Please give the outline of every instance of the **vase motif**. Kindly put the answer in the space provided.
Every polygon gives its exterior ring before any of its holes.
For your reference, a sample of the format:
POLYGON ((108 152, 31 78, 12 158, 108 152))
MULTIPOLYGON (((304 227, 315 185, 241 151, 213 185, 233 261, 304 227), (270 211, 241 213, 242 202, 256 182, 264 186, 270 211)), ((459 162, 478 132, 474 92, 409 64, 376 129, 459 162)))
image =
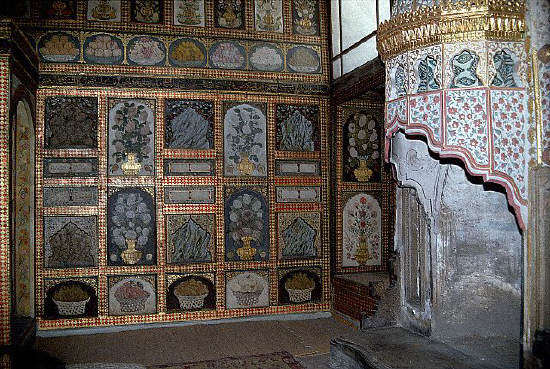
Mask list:
POLYGON ((138 174, 141 169, 141 163, 137 162, 136 159, 136 154, 134 153, 127 153, 127 161, 121 165, 121 168, 125 176, 134 176, 138 175, 138 174))
POLYGON ((256 248, 252 248, 251 246, 251 242, 253 238, 250 236, 243 236, 241 239, 243 245, 242 247, 237 249, 237 253, 239 256, 241 260, 253 260, 254 257, 256 253, 256 248))
POLYGON ((355 254, 355 260, 361 265, 366 265, 366 264, 371 257, 368 248, 367 242, 367 238, 365 234, 364 234, 360 236, 359 237, 359 245, 355 254))
POLYGON ((130 264, 132 265, 137 263, 140 259, 143 253, 136 249, 136 239, 126 239, 127 249, 125 250, 121 253, 121 257, 124 261, 126 264, 130 264))
POLYGON ((250 160, 249 155, 245 154, 246 153, 241 153, 240 156, 241 159, 238 165, 238 168, 241 174, 249 176, 252 174, 255 168, 255 164, 250 160))
POLYGON ((373 172, 370 168, 367 167, 367 160, 363 159, 359 159, 359 167, 354 170, 354 174, 358 181, 363 182, 367 182, 370 178, 372 176, 373 172))

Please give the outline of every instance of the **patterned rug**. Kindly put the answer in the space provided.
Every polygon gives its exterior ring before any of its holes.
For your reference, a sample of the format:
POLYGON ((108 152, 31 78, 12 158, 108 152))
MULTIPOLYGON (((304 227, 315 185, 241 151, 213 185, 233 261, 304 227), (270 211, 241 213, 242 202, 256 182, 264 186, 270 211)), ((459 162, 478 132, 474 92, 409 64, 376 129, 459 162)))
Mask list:
POLYGON ((302 365, 298 363, 290 353, 286 352, 277 352, 268 354, 239 357, 238 358, 230 357, 214 360, 172 365, 150 366, 147 369, 305 369, 302 365))

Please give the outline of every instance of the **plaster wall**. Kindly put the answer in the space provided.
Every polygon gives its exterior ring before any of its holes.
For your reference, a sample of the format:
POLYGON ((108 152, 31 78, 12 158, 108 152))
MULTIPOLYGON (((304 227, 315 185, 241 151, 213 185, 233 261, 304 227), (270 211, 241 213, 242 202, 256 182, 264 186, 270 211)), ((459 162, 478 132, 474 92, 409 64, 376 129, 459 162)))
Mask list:
MULTIPOLYGON (((505 194, 498 189, 484 186, 467 177, 463 167, 450 163, 442 163, 431 155, 424 141, 409 139, 399 132, 392 140, 392 160, 400 185, 416 188, 420 204, 424 207, 428 225, 428 237, 425 245, 430 256, 429 266, 420 272, 428 287, 423 311, 412 308, 406 299, 402 288, 401 325, 418 330, 429 330, 433 338, 447 342, 475 356, 496 361, 500 367, 519 367, 519 355, 521 304, 521 259, 522 237, 513 215, 508 207, 505 194)), ((401 259, 401 272, 404 268, 403 232, 396 232, 395 244, 401 259)), ((397 229, 410 214, 397 211, 397 229)))

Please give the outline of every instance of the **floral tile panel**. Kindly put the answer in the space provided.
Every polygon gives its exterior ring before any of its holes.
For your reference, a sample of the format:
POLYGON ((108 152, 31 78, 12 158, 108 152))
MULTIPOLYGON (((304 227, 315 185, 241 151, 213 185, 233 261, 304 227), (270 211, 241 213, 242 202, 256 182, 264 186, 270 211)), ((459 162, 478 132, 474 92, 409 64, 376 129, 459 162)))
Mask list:
POLYGON ((99 34, 89 37, 84 41, 83 48, 83 54, 85 62, 92 64, 117 65, 122 63, 124 59, 124 43, 117 37, 106 34, 99 34))
POLYGON ((88 0, 87 5, 87 19, 92 21, 113 22, 117 22, 121 21, 121 0, 88 0))
POLYGON ((254 0, 254 9, 255 13, 254 18, 256 31, 275 32, 283 33, 283 5, 282 0, 254 0))
POLYGON ((40 17, 46 19, 76 19, 76 0, 40 0, 40 17))
POLYGON ((225 257, 227 261, 257 261, 269 259, 269 215, 266 197, 267 188, 253 188, 255 189, 232 187, 226 188, 225 215, 225 257))
POLYGON ((381 177, 381 140, 380 136, 381 128, 381 113, 364 110, 355 110, 347 111, 348 117, 343 126, 343 177, 344 181, 362 182, 379 182, 381 177))
POLYGON ((211 68, 242 70, 246 69, 247 59, 245 49, 239 42, 231 40, 222 41, 216 42, 210 47, 208 55, 211 68))
POLYGON ((97 98, 84 97, 60 96, 46 97, 45 106, 45 138, 44 147, 48 149, 97 149, 98 105, 97 98))
POLYGON ((132 276, 108 276, 108 303, 109 315, 134 315, 153 314, 157 312, 156 297, 156 275, 134 275, 132 276))
POLYGON ((232 29, 245 29, 245 1, 241 0, 214 0, 214 8, 215 26, 218 27, 232 29))
POLYGON ((154 192, 152 187, 143 188, 131 187, 110 187, 109 192, 107 214, 107 249, 108 265, 156 265, 156 230, 154 192))
POLYGON ((98 225, 96 216, 44 216, 44 266, 47 268, 89 267, 98 265, 98 225))
POLYGON ((292 0, 292 29, 294 34, 310 36, 319 34, 319 0, 292 0))
POLYGON ((164 200, 166 204, 211 204, 215 203, 216 196, 215 195, 215 186, 180 186, 178 187, 166 187, 164 193, 165 193, 164 200))
POLYGON ((365 193, 344 193, 344 205, 342 219, 342 240, 343 244, 342 253, 343 267, 368 266, 375 266, 381 264, 382 215, 379 200, 373 195, 365 193))
POLYGON ((306 177, 311 176, 320 176, 320 162, 312 160, 275 160, 275 174, 278 176, 302 176, 306 177))
POLYGON ((128 42, 127 49, 127 57, 129 65, 148 66, 162 66, 165 64, 166 56, 166 48, 163 42, 156 37, 146 36, 140 36, 132 39, 128 42))
POLYGON ((322 289, 321 272, 320 268, 310 268, 298 267, 300 268, 283 269, 279 269, 278 292, 280 305, 295 304, 320 303, 322 299, 322 289))
POLYGON ((224 126, 224 172, 226 176, 256 176, 263 177, 267 176, 266 122, 266 104, 225 103, 224 126))
POLYGON ((159 0, 130 0, 131 4, 131 20, 135 22, 151 24, 157 24, 162 23, 163 19, 163 9, 162 7, 163 1, 159 0))
POLYGON ((91 277, 83 276, 75 278, 47 278, 43 280, 44 294, 43 316, 47 319, 73 319, 98 316, 98 282, 97 277, 91 277))
POLYGON ((215 214, 165 214, 166 228, 167 252, 167 264, 185 264, 210 262, 214 260, 215 256, 215 241, 216 237, 215 224, 215 214))
POLYGON ((109 121, 108 150, 108 175, 154 175, 154 151, 155 111, 154 100, 128 99, 109 99, 109 113, 108 117, 109 121))
POLYGON ((226 309, 264 307, 269 305, 269 272, 266 270, 252 270, 248 271, 236 271, 226 272, 225 278, 226 280, 226 309))
POLYGON ((284 68, 284 56, 282 50, 276 44, 264 43, 256 43, 250 48, 249 57, 249 65, 252 70, 271 72, 281 72, 284 68))
MULTIPOLYGON (((175 67, 193 67, 197 68, 206 66, 207 52, 203 42, 196 39, 186 38, 180 38, 171 43, 168 50, 169 64, 175 67)), ((223 63, 224 58, 221 51, 217 52, 221 55, 218 55, 217 63, 223 63)), ((240 54, 236 56, 238 65, 241 65, 243 61, 239 59, 240 54)))
POLYGON ((38 41, 38 53, 42 61, 53 63, 71 63, 78 62, 80 55, 80 41, 75 35, 64 32, 53 32, 45 35, 38 41))
POLYGON ((321 60, 318 51, 311 47, 303 45, 299 45, 291 48, 288 51, 286 59, 286 64, 289 72, 302 73, 321 73, 321 60))
POLYGON ((174 0, 173 4, 174 8, 174 16, 173 21, 174 25, 188 26, 203 27, 205 26, 205 0, 174 0))

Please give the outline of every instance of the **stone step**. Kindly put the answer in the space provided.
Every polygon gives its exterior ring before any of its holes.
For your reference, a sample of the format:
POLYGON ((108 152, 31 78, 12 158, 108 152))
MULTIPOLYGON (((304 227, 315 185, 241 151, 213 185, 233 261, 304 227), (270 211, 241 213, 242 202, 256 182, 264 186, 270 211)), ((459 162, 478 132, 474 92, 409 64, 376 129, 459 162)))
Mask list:
POLYGON ((399 327, 385 327, 364 330, 348 335, 331 339, 331 347, 330 368, 335 369, 464 369, 498 369, 495 365, 466 355, 447 345, 399 327))

